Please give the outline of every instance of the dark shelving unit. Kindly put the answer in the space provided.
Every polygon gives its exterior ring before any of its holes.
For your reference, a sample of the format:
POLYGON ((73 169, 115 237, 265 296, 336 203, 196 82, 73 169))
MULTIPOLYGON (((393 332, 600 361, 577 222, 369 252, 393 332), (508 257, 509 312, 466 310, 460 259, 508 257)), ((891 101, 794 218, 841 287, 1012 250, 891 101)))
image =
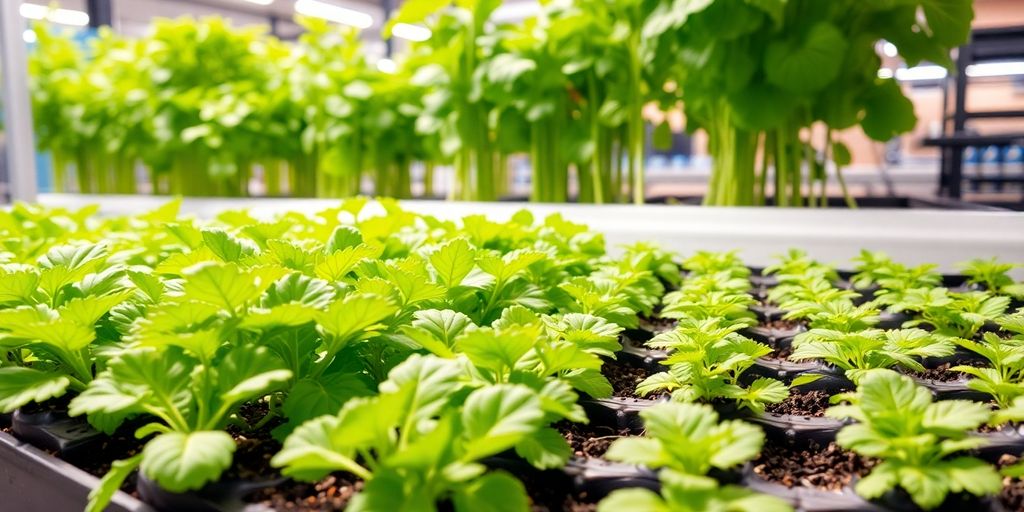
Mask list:
MULTIPOLYGON (((939 147, 941 151, 941 169, 937 193, 941 196, 959 199, 962 194, 964 150, 969 147, 977 148, 995 146, 1001 150, 1011 145, 1024 144, 1024 123, 1020 131, 986 134, 980 134, 967 127, 970 120, 1024 118, 1024 110, 1002 110, 970 111, 966 109, 966 92, 971 80, 967 73, 968 66, 979 63, 1018 60, 1024 60, 1024 26, 1016 26, 973 30, 970 42, 958 49, 956 61, 956 72, 948 78, 944 93, 944 119, 942 136, 924 139, 924 145, 939 147), (950 110, 950 88, 952 88, 952 105, 950 110)), ((1024 174, 994 177, 978 176, 966 177, 973 184, 985 182, 1004 184, 1009 183, 1024 183, 1024 174)))

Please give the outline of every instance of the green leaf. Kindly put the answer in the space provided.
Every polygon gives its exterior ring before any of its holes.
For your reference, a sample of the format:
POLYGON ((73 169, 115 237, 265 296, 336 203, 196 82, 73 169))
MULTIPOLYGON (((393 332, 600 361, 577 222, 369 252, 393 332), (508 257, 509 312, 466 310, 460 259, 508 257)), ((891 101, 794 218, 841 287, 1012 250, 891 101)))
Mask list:
POLYGON ((185 296, 191 299, 210 304, 231 312, 237 311, 241 307, 254 301, 261 295, 263 287, 258 286, 256 277, 241 270, 233 263, 224 264, 206 263, 201 263, 185 270, 186 281, 184 287, 185 296))
POLYGON ((974 430, 987 421, 991 414, 991 408, 985 404, 966 400, 944 400, 929 404, 922 419, 922 427, 940 432, 944 435, 953 435, 966 430, 974 430))
POLYGON ((857 493, 867 499, 873 499, 881 496, 896 486, 898 481, 898 474, 895 466, 891 463, 882 462, 874 468, 869 474, 858 481, 855 488, 857 493))
POLYGON ((297 424, 316 417, 329 414, 336 414, 348 400, 355 397, 372 395, 372 391, 358 375, 349 373, 334 373, 317 378, 305 378, 298 381, 291 388, 284 402, 282 409, 289 422, 297 424))
POLYGON ((634 489, 617 489, 600 501, 597 508, 598 512, 673 512, 658 494, 647 489, 634 489))
POLYGON ((514 446, 528 436, 534 435, 542 426, 544 417, 539 398, 530 388, 520 385, 502 385, 489 386, 475 391, 468 396, 461 414, 466 439, 465 450, 462 460, 471 461, 499 453, 514 446))
POLYGON ((673 136, 671 127, 667 119, 655 126, 652 136, 652 145, 656 150, 666 151, 672 148, 673 136))
POLYGON ((921 2, 931 36, 947 47, 955 47, 967 42, 970 33, 971 23, 974 18, 974 12, 971 0, 925 0, 921 2))
POLYGON ((525 488, 519 480, 503 472, 495 472, 483 476, 475 480, 454 494, 455 512, 520 512, 529 509, 530 501, 527 496, 525 488))
POLYGON ((871 138, 878 141, 887 141, 896 135, 913 130, 917 120, 912 102, 904 96, 897 82, 892 79, 878 81, 877 85, 871 89, 864 98, 865 114, 861 122, 864 133, 871 138))
POLYGON ((0 274, 0 304, 24 304, 30 302, 30 298, 36 291, 40 278, 38 273, 34 268, 25 266, 25 268, 13 269, 3 269, 0 274))
POLYGON ((237 346, 216 367, 218 387, 221 391, 221 398, 225 403, 234 404, 260 397, 289 381, 292 376, 292 371, 282 368, 283 364, 276 356, 265 347, 237 346))
POLYGON ((776 41, 769 44, 765 52, 764 67, 768 81, 784 90, 799 94, 806 94, 818 91, 824 88, 838 76, 844 61, 843 57, 848 43, 842 32, 829 22, 819 22, 810 27, 802 41, 776 41))
POLYGON ((414 354, 393 369, 385 382, 380 384, 379 389, 382 394, 386 393, 395 394, 399 403, 398 410, 402 415, 411 415, 418 419, 430 418, 438 414, 452 398, 452 393, 460 386, 459 379, 463 371, 455 361, 414 354))
POLYGON ((474 267, 475 263, 475 252, 467 240, 459 238, 448 242, 430 256, 430 261, 443 285, 449 288, 458 286, 474 267))
POLYGON ((1002 479, 999 473, 992 465, 973 457, 959 457, 954 459, 941 462, 941 466, 946 470, 951 491, 955 493, 964 491, 977 496, 997 495, 1002 488, 1002 479))
POLYGON ((330 305, 326 310, 316 316, 317 322, 322 330, 334 338, 333 349, 338 350, 350 342, 360 337, 369 335, 386 327, 383 322, 397 312, 398 308, 387 299, 376 295, 362 294, 350 294, 330 305))
POLYGON ((202 229, 201 234, 206 246, 220 259, 225 262, 238 262, 244 258, 253 256, 257 251, 256 245, 246 239, 237 238, 222 230, 216 229, 202 229))
POLYGON ((381 252, 381 248, 364 244, 355 246, 351 246, 323 257, 315 267, 315 274, 320 278, 330 282, 335 282, 340 281, 359 264, 363 260, 380 256, 381 252))
POLYGON ((509 369, 514 368, 517 362, 534 346, 535 340, 528 331, 521 329, 507 329, 499 333, 491 329, 480 329, 466 332, 455 338, 457 351, 464 353, 475 365, 492 370, 509 369))
POLYGON ((608 460, 618 461, 636 465, 642 465, 653 468, 664 467, 672 462, 663 450, 660 442, 654 438, 642 437, 624 437, 614 441, 609 448, 605 456, 608 460))
POLYGON ((103 512, 114 496, 120 489, 126 479, 140 465, 143 455, 141 453, 127 459, 114 461, 111 467, 94 488, 89 492, 85 512, 103 512))
POLYGON ((0 371, 0 412, 8 413, 31 402, 43 402, 51 398, 62 396, 70 384, 69 378, 65 375, 22 367, 2 367, 0 371))
POLYGON ((230 466, 236 446, 230 435, 222 431, 198 431, 189 433, 181 432, 171 432, 160 435, 147 443, 142 452, 141 470, 144 475, 158 483, 165 490, 175 493, 198 489, 208 482, 218 480, 223 472, 230 466))
POLYGON ((534 434, 523 439, 515 446, 515 452, 533 466, 539 469, 549 469, 563 467, 568 459, 572 454, 572 449, 559 432, 551 428, 546 427, 541 429, 534 434))
POLYGON ((359 230, 351 226, 339 225, 332 233, 324 248, 324 252, 329 255, 342 250, 357 246, 363 243, 363 239, 359 230))

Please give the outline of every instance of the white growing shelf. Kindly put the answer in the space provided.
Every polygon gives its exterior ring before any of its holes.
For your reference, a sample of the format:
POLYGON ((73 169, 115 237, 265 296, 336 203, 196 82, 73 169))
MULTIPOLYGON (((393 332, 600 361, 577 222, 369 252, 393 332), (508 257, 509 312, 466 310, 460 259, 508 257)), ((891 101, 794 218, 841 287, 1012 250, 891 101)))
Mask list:
MULTIPOLYGON (((504 220, 520 209, 527 209, 540 216, 560 212, 566 219, 588 224, 592 229, 603 233, 610 247, 636 241, 653 241, 668 249, 684 253, 699 249, 716 250, 738 249, 747 264, 766 265, 772 256, 793 247, 803 248, 814 258, 848 268, 850 259, 862 249, 882 250, 904 264, 937 263, 944 272, 956 272, 955 263, 974 258, 998 257, 1002 260, 1024 263, 1024 213, 991 211, 860 209, 713 208, 672 205, 606 205, 454 202, 409 200, 400 202, 406 209, 449 219, 480 213, 496 220, 504 220)), ((251 209, 254 216, 263 217, 286 211, 307 211, 311 213, 337 204, 338 200, 316 199, 186 198, 181 211, 207 218, 227 209, 251 209)), ((170 200, 166 197, 42 194, 38 201, 45 205, 75 208, 98 203, 102 214, 116 215, 136 213, 151 209, 170 200)), ((1024 269, 1016 269, 1016 278, 1024 278, 1024 269)))

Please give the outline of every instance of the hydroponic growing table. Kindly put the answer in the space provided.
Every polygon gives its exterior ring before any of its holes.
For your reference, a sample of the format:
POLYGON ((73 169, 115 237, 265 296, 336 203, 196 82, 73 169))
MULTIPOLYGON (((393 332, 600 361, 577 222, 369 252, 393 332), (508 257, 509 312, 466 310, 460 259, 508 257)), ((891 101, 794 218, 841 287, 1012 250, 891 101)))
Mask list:
POLYGON ((945 275, 917 262, 999 257, 1013 262, 1023 256, 1021 216, 1001 213, 885 212, 807 211, 541 205, 499 205, 432 203, 188 200, 180 208, 204 220, 182 218, 158 198, 49 197, 43 201, 62 208, 99 202, 103 218, 21 207, 3 217, 4 258, 0 291, 0 404, 12 435, 0 434, 0 490, 18 510, 77 510, 88 492, 96 510, 112 497, 112 510, 325 510, 385 511, 418 503, 421 510, 702 510, 719 506, 761 512, 807 510, 1019 509, 1024 503, 1018 458, 1024 448, 1024 288, 1009 275, 1012 267, 981 259, 959 268, 964 275, 945 275), (102 484, 38 448, 105 478, 102 484), (606 257, 605 244, 630 244, 606 257), (149 506, 118 491, 135 491, 149 506), (643 243, 658 241, 678 255, 643 243), (838 260, 845 273, 820 259, 838 260))
MULTIPOLYGON (((686 253, 698 250, 739 250, 745 261, 753 265, 766 266, 773 256, 797 245, 817 260, 841 262, 849 260, 862 249, 880 250, 905 263, 937 263, 942 271, 954 272, 956 263, 979 257, 997 257, 1011 262, 1024 258, 1024 215, 1018 212, 872 209, 867 210, 783 208, 710 208, 670 205, 595 205, 450 202, 409 200, 400 202, 408 210, 450 219, 478 213, 499 220, 507 219, 521 208, 540 214, 562 213, 569 220, 585 223, 593 230, 604 234, 611 250, 621 244, 643 241, 654 241, 666 249, 686 253)), ((207 218, 225 209, 250 209, 256 215, 270 215, 287 211, 314 211, 336 204, 336 200, 187 198, 182 203, 182 211, 207 218)), ((104 214, 129 214, 150 209, 167 201, 167 197, 42 194, 39 200, 44 205, 78 207, 96 204, 104 214)))

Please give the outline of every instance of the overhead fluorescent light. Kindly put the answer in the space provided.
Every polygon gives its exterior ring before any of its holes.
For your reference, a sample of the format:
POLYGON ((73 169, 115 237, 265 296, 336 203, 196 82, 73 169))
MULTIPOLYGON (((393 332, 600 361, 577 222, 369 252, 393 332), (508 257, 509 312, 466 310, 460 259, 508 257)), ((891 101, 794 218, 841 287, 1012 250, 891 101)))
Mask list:
POLYGON ((988 77, 1007 76, 1024 75, 1024 61, 1013 61, 1009 62, 992 62, 969 65, 966 69, 967 76, 972 77, 988 77))
POLYGON ((31 29, 26 29, 23 33, 23 40, 27 43, 35 43, 37 40, 37 35, 35 31, 31 29))
POLYGON ((350 26, 362 29, 366 29, 373 25, 373 19, 371 15, 364 12, 346 8, 316 0, 297 0, 294 7, 295 10, 298 14, 322 18, 333 22, 350 26))
POLYGON ((892 42, 885 41, 882 47, 884 55, 891 58, 898 56, 898 49, 892 42))
POLYGON ((878 78, 887 79, 893 78, 894 74, 892 70, 888 68, 880 68, 877 74, 878 78))
POLYGON ((267 6, 273 3, 276 0, 244 0, 242 1, 258 5, 267 6))
POLYGON ((391 74, 395 73, 397 69, 396 63, 392 59, 388 58, 380 58, 376 63, 377 69, 382 72, 386 73, 391 74))
POLYGON ((517 22, 536 15, 540 13, 541 9, 540 3, 536 1, 523 1, 519 2, 512 2, 504 3, 493 12, 491 19, 497 22, 517 22))
POLYGON ((46 20, 55 23, 74 26, 86 26, 89 22, 89 16, 86 12, 74 10, 59 8, 54 9, 44 5, 26 3, 22 3, 19 8, 20 15, 28 19, 39 20, 46 20))
POLYGON ((428 40, 431 37, 432 33, 430 29, 423 26, 404 23, 397 23, 392 28, 392 35, 399 38, 419 42, 428 40))
POLYGON ((895 71, 895 78, 900 81, 917 81, 940 80, 946 78, 947 71, 944 67, 936 65, 922 65, 909 68, 900 68, 895 71))

